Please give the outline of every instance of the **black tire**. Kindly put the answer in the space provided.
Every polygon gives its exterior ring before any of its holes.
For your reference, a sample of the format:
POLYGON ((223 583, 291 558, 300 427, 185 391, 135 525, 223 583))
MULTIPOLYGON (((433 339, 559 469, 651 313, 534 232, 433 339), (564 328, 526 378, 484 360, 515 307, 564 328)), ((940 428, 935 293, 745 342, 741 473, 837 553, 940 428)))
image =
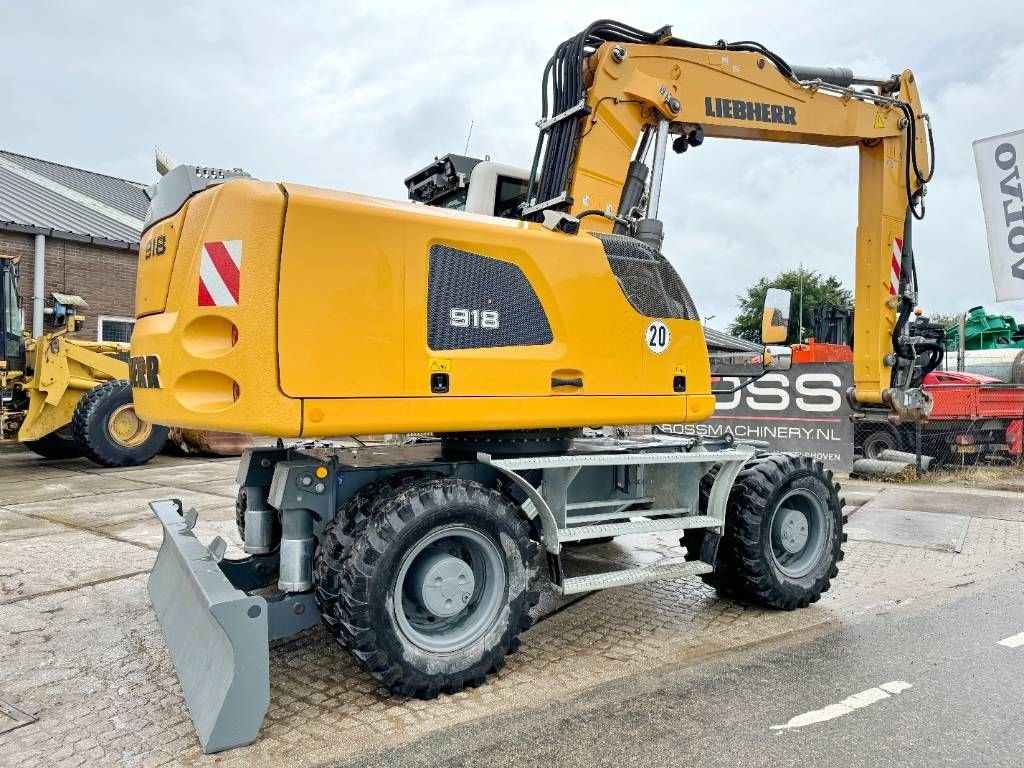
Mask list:
POLYGON ((363 534, 375 506, 390 499, 394 494, 419 481, 437 476, 420 470, 389 474, 378 478, 365 485, 350 498, 336 514, 334 521, 327 526, 317 548, 314 558, 313 582, 322 620, 332 635, 344 645, 337 617, 328 607, 338 599, 339 575, 345 567, 344 558, 349 551, 355 538, 363 534))
POLYGON ((235 512, 236 527, 240 538, 243 543, 245 539, 245 521, 244 517, 247 506, 246 492, 244 487, 240 487, 236 495, 235 512))
POLYGON ((840 487, 819 461, 791 454, 769 454, 751 460, 740 473, 729 497, 725 534, 719 548, 718 582, 728 594, 747 601, 785 610, 800 608, 817 601, 830 587, 831 581, 838 573, 838 564, 843 558, 842 545, 846 539, 843 529, 843 501, 839 495, 840 487), (787 553, 777 539, 773 541, 777 512, 795 509, 800 512, 806 505, 808 521, 821 519, 811 526, 804 549, 797 553, 787 553), (777 552, 782 548, 785 556, 807 558, 806 573, 794 567, 788 573, 777 552), (782 501, 788 502, 788 507, 782 508, 782 501), (809 550, 812 541, 818 542, 809 550))
MULTIPOLYGON (((717 565, 714 571, 700 575, 701 580, 711 586, 723 597, 731 596, 735 594, 728 576, 735 572, 729 549, 720 544, 717 556, 717 565)), ((685 549, 684 559, 688 561, 701 560, 701 551, 707 531, 706 529, 697 528, 684 530, 679 544, 685 549)), ((703 515, 707 514, 710 495, 719 467, 715 466, 701 478, 699 490, 699 512, 703 515)))
POLYGON ((536 543, 531 540, 526 520, 510 501, 497 492, 472 481, 450 478, 431 478, 405 482, 356 504, 356 523, 341 515, 327 528, 325 543, 334 537, 343 552, 340 568, 330 544, 320 547, 317 558, 317 596, 329 630, 377 680, 397 694, 427 698, 482 684, 489 673, 497 672, 520 643, 518 634, 533 624, 529 613, 540 597, 531 585, 536 573, 536 543), (464 645, 440 651, 418 643, 406 614, 403 629, 404 592, 395 601, 395 592, 407 573, 411 575, 426 542, 452 531, 467 532, 486 545, 502 571, 473 583, 473 596, 464 595, 466 608, 451 618, 457 623, 462 615, 474 622, 473 610, 482 610, 478 633, 468 635, 464 645), (483 594, 488 589, 493 591, 486 605, 476 590, 483 594))
POLYGON ((82 455, 82 451, 76 442, 69 426, 65 426, 38 439, 23 442, 26 447, 43 458, 53 460, 77 458, 82 455))
POLYGON ((91 390, 81 399, 76 407, 72 421, 72 429, 75 440, 84 455, 99 465, 107 467, 121 467, 134 466, 146 463, 162 449, 167 440, 169 431, 167 427, 139 421, 142 426, 123 441, 111 431, 113 421, 132 408, 132 391, 127 381, 114 380, 100 384, 91 390))
POLYGON ((887 427, 883 427, 875 430, 868 433, 861 443, 861 447, 864 458, 869 459, 878 459, 882 451, 887 450, 902 450, 902 441, 897 433, 887 427))

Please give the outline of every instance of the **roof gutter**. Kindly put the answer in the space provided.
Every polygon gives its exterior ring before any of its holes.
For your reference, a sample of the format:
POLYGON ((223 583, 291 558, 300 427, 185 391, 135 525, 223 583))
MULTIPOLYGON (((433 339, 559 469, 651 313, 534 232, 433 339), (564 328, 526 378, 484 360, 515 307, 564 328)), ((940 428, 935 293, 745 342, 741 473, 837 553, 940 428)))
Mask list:
POLYGON ((19 223, 0 221, 0 231, 7 231, 33 235, 42 235, 56 239, 92 244, 99 246, 137 252, 140 244, 136 241, 131 242, 81 234, 63 230, 19 223))

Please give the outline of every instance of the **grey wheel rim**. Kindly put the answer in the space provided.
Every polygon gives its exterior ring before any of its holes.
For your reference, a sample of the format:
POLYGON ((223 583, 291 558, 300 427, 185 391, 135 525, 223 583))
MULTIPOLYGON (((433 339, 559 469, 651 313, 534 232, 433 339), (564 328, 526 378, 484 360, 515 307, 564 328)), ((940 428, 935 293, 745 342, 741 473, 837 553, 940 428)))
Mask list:
POLYGON ((826 505, 815 494, 803 489, 795 489, 786 494, 776 506, 769 523, 771 556, 777 570, 791 578, 801 578, 811 572, 819 562, 826 548, 830 523, 826 505))
POLYGON ((466 647, 485 635, 497 620, 505 603, 507 579, 504 556, 496 543, 480 531, 463 525, 450 525, 432 531, 407 552, 402 560, 391 595, 394 615, 400 632, 409 642, 426 651, 437 653, 451 653, 466 647))

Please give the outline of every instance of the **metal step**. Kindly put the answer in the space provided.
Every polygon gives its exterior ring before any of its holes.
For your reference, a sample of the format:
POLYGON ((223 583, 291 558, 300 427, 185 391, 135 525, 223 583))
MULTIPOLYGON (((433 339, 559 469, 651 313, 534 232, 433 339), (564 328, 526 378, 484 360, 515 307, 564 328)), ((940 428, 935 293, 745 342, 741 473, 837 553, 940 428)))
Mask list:
POLYGON ((643 503, 649 503, 654 501, 653 497, 639 497, 635 498, 624 498, 579 502, 572 502, 565 505, 567 511, 608 507, 626 506, 643 503))
POLYGON ((675 579, 707 573, 713 570, 712 566, 702 561, 693 561, 689 562, 676 561, 668 563, 577 577, 564 577, 561 592, 566 595, 602 589, 626 586, 662 580, 675 579))
POLYGON ((650 509, 616 510, 609 512, 582 514, 575 513, 567 515, 566 525, 601 522, 622 522, 630 518, 642 517, 647 518, 658 516, 672 516, 676 517, 689 516, 693 510, 689 507, 681 507, 666 509, 650 509))
POLYGON ((624 522, 594 525, 585 525, 558 530, 559 541, 579 541, 604 537, 637 534, 642 534, 698 528, 719 527, 723 522, 711 516, 696 516, 633 520, 624 522))

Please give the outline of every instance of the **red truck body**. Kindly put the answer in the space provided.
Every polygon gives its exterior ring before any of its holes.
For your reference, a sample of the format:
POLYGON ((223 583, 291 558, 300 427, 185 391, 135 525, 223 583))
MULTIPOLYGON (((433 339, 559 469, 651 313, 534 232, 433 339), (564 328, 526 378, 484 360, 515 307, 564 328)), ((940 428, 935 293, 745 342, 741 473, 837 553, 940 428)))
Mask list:
MULTIPOLYGON (((1009 384, 994 378, 977 374, 941 371, 933 371, 924 377, 922 387, 932 396, 934 403, 928 423, 923 426, 925 451, 933 454, 954 455, 1008 454, 1020 457, 1024 443, 1024 385, 1009 384)), ((857 431, 857 446, 866 456, 886 448, 909 449, 913 444, 913 429, 906 426, 896 427, 887 422, 887 412, 880 408, 861 412, 857 431)), ((853 362, 852 349, 845 345, 823 344, 809 338, 807 343, 792 346, 793 364, 837 362, 853 362)))

